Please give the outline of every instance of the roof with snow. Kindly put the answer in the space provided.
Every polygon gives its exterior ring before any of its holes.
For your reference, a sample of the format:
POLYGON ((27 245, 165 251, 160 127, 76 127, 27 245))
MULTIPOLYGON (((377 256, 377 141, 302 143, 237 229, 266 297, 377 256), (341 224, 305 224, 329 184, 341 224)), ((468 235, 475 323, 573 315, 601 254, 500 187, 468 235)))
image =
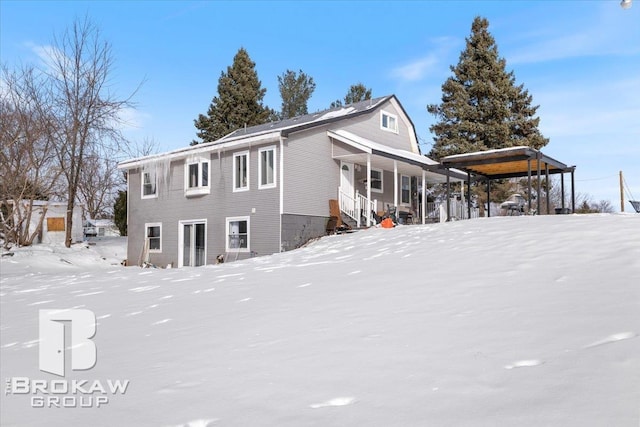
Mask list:
POLYGON ((292 118, 239 129, 216 141, 220 143, 233 138, 280 130, 283 130, 283 136, 287 136, 289 133, 344 119, 348 117, 354 117, 369 112, 395 96, 393 95, 383 96, 339 107, 329 109, 310 114, 294 117, 292 118))

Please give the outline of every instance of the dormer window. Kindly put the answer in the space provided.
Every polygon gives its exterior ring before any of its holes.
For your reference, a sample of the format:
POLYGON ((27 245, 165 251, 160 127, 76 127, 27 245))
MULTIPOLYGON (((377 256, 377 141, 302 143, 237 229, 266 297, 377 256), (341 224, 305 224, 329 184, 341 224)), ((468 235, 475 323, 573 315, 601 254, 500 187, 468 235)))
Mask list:
POLYGON ((185 195, 187 196, 209 194, 210 190, 209 176, 210 174, 210 162, 208 158, 202 157, 203 158, 198 158, 187 160, 185 164, 185 195))
POLYGON ((398 133, 398 127, 397 116, 386 112, 381 110, 381 129, 392 132, 398 133))

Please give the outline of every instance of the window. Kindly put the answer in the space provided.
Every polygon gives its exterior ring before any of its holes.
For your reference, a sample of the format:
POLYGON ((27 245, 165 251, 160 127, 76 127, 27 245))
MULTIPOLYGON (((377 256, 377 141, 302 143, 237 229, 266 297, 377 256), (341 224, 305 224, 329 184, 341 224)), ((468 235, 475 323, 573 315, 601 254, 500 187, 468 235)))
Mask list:
POLYGON ((228 252, 249 252, 250 248, 249 243, 249 217, 232 217, 226 219, 226 229, 227 233, 226 250, 228 252))
POLYGON ((382 111, 381 114, 381 128, 384 130, 390 131, 398 134, 397 116, 382 111))
POLYGON ((145 226, 146 234, 147 246, 149 253, 158 253, 162 252, 161 235, 162 223, 146 223, 145 226))
POLYGON ((142 170, 142 179, 141 198, 153 198, 157 197, 157 178, 155 168, 152 170, 142 170))
POLYGON ((245 191, 249 190, 249 151, 239 153, 235 153, 233 157, 233 180, 234 184, 233 191, 245 191))
POLYGON ((379 169, 373 169, 372 167, 371 172, 371 190, 372 192, 381 193, 383 192, 383 171, 379 169))
POLYGON ((270 188, 276 188, 275 173, 275 147, 272 146, 259 149, 259 161, 258 165, 259 185, 259 189, 270 188))
POLYGON ((409 176, 402 175, 401 178, 401 204, 406 205, 410 205, 411 200, 410 199, 411 180, 409 176))
POLYGON ((185 165, 185 196, 195 195, 208 194, 210 193, 209 179, 210 167, 210 162, 208 158, 195 158, 197 159, 188 160, 185 165))

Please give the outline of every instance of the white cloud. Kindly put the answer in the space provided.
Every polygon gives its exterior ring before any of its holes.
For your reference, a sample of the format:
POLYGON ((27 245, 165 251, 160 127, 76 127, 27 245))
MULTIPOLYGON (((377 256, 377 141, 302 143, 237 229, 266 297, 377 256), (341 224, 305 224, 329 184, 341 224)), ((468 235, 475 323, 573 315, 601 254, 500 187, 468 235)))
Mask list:
POLYGON ((392 70, 392 76, 404 81, 417 81, 423 79, 438 63, 438 59, 432 54, 426 57, 396 68, 392 70))
POLYGON ((634 19, 623 11, 612 8, 607 3, 594 15, 578 15, 572 20, 566 20, 560 21, 551 19, 547 21, 548 28, 540 28, 529 34, 527 39, 518 40, 518 45, 513 47, 507 56, 509 64, 536 63, 567 58, 592 57, 613 55, 626 56, 635 56, 640 54, 640 27, 634 19))

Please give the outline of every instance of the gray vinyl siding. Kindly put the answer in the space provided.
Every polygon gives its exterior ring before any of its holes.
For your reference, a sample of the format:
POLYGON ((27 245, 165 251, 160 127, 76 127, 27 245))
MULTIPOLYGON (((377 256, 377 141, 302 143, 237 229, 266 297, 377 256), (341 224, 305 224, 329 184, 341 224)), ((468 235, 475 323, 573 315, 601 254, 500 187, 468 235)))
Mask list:
POLYGON ((394 148, 409 151, 414 151, 409 141, 414 129, 407 126, 402 118, 403 114, 402 111, 398 111, 390 101, 388 101, 370 114, 363 115, 351 120, 340 122, 339 127, 333 127, 345 130, 357 135, 378 143, 394 148), (398 118, 398 134, 382 129, 380 125, 381 115, 381 110, 394 115, 398 118))
MULTIPOLYGON (((210 194, 186 197, 184 191, 184 171, 185 159, 172 161, 170 167, 169 182, 158 181, 157 198, 141 199, 140 189, 141 169, 129 170, 130 192, 128 222, 128 264, 137 265, 140 259, 145 241, 145 223, 162 223, 162 253, 149 253, 149 262, 163 267, 169 264, 178 267, 179 243, 179 221, 206 219, 206 228, 207 264, 213 264, 217 255, 225 253, 226 245, 226 217, 250 217, 249 240, 251 253, 228 253, 226 259, 242 259, 256 254, 263 255, 280 251, 279 181, 276 177, 276 188, 258 189, 258 151, 261 146, 252 146, 249 152, 249 191, 233 192, 233 153, 246 150, 229 151, 219 154, 214 152, 207 156, 210 162, 210 194)), ((277 173, 279 158, 277 146, 275 158, 277 173)))
POLYGON ((329 199, 337 199, 337 189, 339 185, 339 161, 332 159, 332 143, 326 132, 326 128, 320 131, 316 129, 295 134, 285 141, 284 160, 284 204, 283 209, 285 214, 293 214, 329 217, 329 199))

